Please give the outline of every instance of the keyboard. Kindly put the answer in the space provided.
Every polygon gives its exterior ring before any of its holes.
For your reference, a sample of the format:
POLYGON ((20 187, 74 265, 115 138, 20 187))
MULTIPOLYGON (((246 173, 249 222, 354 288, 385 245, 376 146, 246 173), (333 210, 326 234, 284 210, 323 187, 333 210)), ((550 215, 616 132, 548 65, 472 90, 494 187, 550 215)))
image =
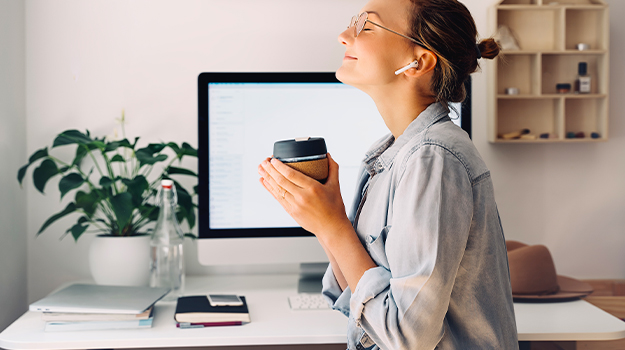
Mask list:
POLYGON ((328 302, 324 298, 322 294, 316 294, 300 293, 300 294, 289 296, 289 302, 291 310, 309 310, 330 309, 328 302))

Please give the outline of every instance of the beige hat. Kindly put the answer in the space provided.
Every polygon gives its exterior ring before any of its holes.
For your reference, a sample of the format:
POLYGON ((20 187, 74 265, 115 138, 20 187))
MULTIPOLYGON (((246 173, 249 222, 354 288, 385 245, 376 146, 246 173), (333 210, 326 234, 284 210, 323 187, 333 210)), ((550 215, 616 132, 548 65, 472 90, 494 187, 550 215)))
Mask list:
POLYGON ((546 246, 542 245, 529 245, 516 241, 506 241, 513 298, 516 300, 555 301, 568 300, 578 298, 590 294, 593 290, 592 286, 581 281, 568 277, 557 275, 554 263, 550 253, 546 246))

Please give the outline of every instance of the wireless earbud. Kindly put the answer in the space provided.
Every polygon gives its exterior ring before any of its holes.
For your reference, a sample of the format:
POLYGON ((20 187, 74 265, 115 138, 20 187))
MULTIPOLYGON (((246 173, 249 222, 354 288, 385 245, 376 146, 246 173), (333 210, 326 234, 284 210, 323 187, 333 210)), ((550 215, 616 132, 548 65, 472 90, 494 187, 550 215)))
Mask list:
POLYGON ((418 68, 418 60, 415 60, 406 66, 396 71, 395 70, 395 75, 398 75, 404 72, 409 69, 415 67, 413 68, 418 68))

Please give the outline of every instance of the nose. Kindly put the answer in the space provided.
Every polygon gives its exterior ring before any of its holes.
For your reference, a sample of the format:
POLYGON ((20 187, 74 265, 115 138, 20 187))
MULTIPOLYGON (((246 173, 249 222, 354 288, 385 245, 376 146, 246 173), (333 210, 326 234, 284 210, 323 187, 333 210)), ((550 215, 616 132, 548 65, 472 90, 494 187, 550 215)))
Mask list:
POLYGON ((345 30, 341 33, 339 34, 338 39, 339 43, 346 45, 351 44, 354 38, 353 35, 354 28, 350 27, 345 30))

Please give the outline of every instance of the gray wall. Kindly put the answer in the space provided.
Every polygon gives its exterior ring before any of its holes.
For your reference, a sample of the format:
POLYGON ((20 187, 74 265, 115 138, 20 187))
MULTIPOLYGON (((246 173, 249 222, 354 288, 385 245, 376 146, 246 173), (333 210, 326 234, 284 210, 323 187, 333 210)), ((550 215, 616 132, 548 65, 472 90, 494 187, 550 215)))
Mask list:
POLYGON ((0 197, 0 332, 26 310, 27 283, 26 204, 26 191, 21 190, 16 179, 17 169, 25 163, 26 154, 25 77, 24 3, 20 0, 0 0, 0 171, 0 183, 2 187, 0 197))
MULTIPOLYGON (((139 0, 133 1, 27 0, 26 5, 26 68, 27 154, 49 143, 57 133, 67 128, 89 129, 96 135, 111 135, 123 107, 129 120, 128 137, 141 136, 144 143, 161 140, 196 143, 196 76, 204 71, 333 71, 340 65, 344 50, 336 38, 366 0, 269 0, 197 1, 139 0)), ((611 0, 611 60, 610 141, 603 143, 516 145, 494 145, 487 142, 486 71, 474 74, 473 127, 474 141, 492 172, 501 216, 507 238, 547 245, 552 252, 559 273, 580 278, 625 278, 624 234, 625 220, 625 124, 622 117, 625 101, 619 95, 624 89, 624 76, 625 23, 615 16, 625 11, 625 1, 611 0)), ((35 240, 35 233, 43 222, 67 204, 61 202, 53 180, 42 197, 32 186, 27 186, 28 300, 32 301, 43 296, 62 283, 89 277, 86 256, 91 237, 85 236, 76 243, 69 237, 60 242, 58 238, 75 218, 60 221, 35 240)), ((481 36, 487 37, 487 9, 494 0, 465 0, 475 19, 481 36)), ((186 242, 187 264, 190 274, 205 274, 211 270, 198 264, 194 244, 186 242)), ((23 126, 18 125, 11 134, 15 140, 23 126)), ((7 176, 14 182, 14 167, 7 176)))

